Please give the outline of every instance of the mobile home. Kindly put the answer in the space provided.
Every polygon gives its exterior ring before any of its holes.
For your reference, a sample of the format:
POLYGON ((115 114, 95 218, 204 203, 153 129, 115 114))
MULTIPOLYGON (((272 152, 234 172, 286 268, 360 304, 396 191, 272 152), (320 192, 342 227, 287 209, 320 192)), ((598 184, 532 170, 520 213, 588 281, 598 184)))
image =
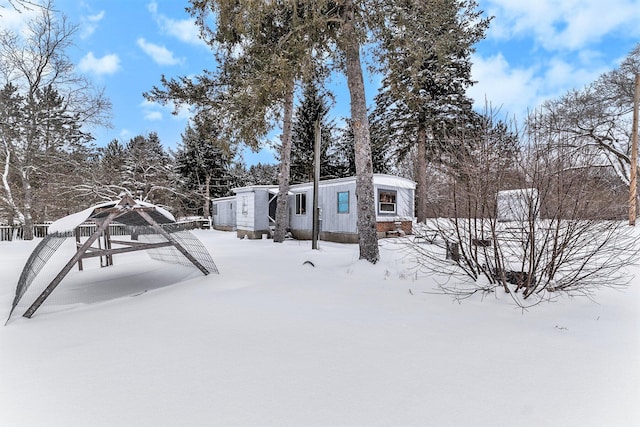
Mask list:
MULTIPOLYGON (((235 229, 238 237, 259 238, 270 236, 275 224, 275 211, 278 187, 272 186, 257 185, 233 189, 235 196, 213 200, 213 222, 216 229, 230 230, 235 229), (223 224, 222 210, 230 214, 234 209, 228 205, 235 201, 235 223, 231 225, 232 218, 223 224)), ((318 191, 318 205, 320 213, 320 239, 341 242, 358 242, 357 219, 356 181, 355 177, 320 181, 318 191)), ((411 234, 414 215, 415 182, 391 175, 375 174, 373 179, 376 210, 376 225, 379 237, 402 234, 411 234)), ((287 199, 288 209, 287 228, 295 239, 312 239, 312 231, 313 183, 291 185, 287 199)))

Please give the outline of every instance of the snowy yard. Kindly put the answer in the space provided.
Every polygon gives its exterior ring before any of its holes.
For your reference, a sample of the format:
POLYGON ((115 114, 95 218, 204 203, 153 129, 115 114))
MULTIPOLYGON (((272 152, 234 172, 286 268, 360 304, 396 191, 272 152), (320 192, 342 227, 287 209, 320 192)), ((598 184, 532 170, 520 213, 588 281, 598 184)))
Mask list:
MULTIPOLYGON (((432 279, 416 276, 392 240, 382 241, 382 261, 374 266, 358 259, 358 246, 321 242, 321 251, 311 251, 311 242, 287 241, 283 244, 236 239, 234 232, 196 231, 216 262, 221 275, 202 276, 198 271, 152 261, 143 253, 115 257, 115 265, 101 270, 93 259, 85 272, 72 271, 31 320, 20 317, 29 302, 23 301, 6 327, 0 327, 0 426, 589 426, 640 426, 640 276, 624 292, 602 289, 595 303, 586 299, 563 299, 522 312, 504 294, 455 302, 450 297, 425 293, 434 289, 432 279), (309 259, 316 267, 302 264, 309 259)), ((4 323, 9 311, 22 266, 37 242, 0 242, 0 314, 4 323)))

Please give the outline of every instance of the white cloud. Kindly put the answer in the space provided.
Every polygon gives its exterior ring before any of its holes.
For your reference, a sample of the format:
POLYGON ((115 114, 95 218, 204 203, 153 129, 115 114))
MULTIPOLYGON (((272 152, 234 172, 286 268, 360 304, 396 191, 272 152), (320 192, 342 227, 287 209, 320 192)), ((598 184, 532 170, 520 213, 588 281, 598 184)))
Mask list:
POLYGON ((0 0, 0 30, 9 30, 24 34, 27 29, 27 23, 38 15, 38 8, 21 9, 18 11, 5 0, 0 0))
POLYGON ((163 116, 161 112, 157 111, 149 111, 151 112, 147 112, 144 117, 146 121, 147 120, 152 121, 157 121, 162 120, 163 116))
POLYGON ((556 96, 565 92, 571 88, 580 88, 596 80, 602 73, 609 71, 605 66, 600 67, 596 65, 599 61, 590 60, 585 63, 590 65, 582 68, 579 63, 569 63, 557 57, 550 60, 544 72, 544 76, 545 88, 548 93, 556 96))
POLYGON ((140 107, 145 108, 150 108, 161 107, 161 105, 159 103, 151 101, 149 101, 146 99, 144 99, 139 105, 140 107))
POLYGON ((170 116, 172 120, 176 120, 182 122, 187 122, 192 116, 189 106, 183 105, 178 108, 178 114, 173 114, 175 106, 174 102, 170 102, 165 105, 160 104, 156 102, 152 102, 145 100, 138 104, 143 112, 143 115, 146 120, 155 121, 162 120, 166 115, 170 116))
POLYGON ((181 59, 174 57, 173 53, 165 47, 148 42, 143 38, 138 38, 137 41, 138 46, 148 55, 153 59, 153 61, 160 65, 175 65, 184 61, 181 59))
POLYGON ((636 24, 640 19, 640 0, 566 0, 562 1, 552 0, 481 0, 480 5, 490 15, 495 16, 488 35, 501 40, 516 37, 533 37, 538 45, 549 51, 566 49, 573 50, 580 49, 591 43, 601 40, 605 35, 615 32, 621 33, 626 32, 629 37, 640 35, 640 27, 636 24))
MULTIPOLYGON (((191 110, 189 106, 185 105, 181 105, 178 109, 178 114, 172 116, 178 120, 189 120, 193 115, 191 110)), ((167 107, 170 108, 172 112, 174 109, 174 104, 172 103, 167 107)))
POLYGON ((142 111, 143 116, 145 120, 154 121, 158 121, 162 119, 163 115, 161 111, 163 107, 158 103, 149 101, 145 99, 139 105, 142 111))
POLYGON ((98 27, 99 22, 104 18, 106 12, 102 11, 97 14, 86 16, 81 17, 81 27, 80 38, 85 39, 91 36, 95 31, 98 27))
POLYGON ((487 58, 473 56, 472 77, 477 83, 469 89, 468 94, 474 99, 476 108, 483 109, 486 101, 495 109, 499 109, 505 115, 523 117, 529 108, 537 103, 539 89, 542 83, 540 79, 535 77, 535 68, 512 68, 501 53, 487 58))
POLYGON ((101 58, 96 58, 92 52, 90 52, 81 59, 78 65, 79 70, 83 72, 90 72, 99 75, 116 73, 120 68, 120 60, 117 54, 110 54, 106 55, 101 58))
POLYGON ((158 13, 158 4, 154 1, 148 4, 147 8, 158 25, 163 32, 183 42, 195 45, 207 46, 202 39, 199 38, 199 31, 193 19, 175 20, 158 13))
MULTIPOLYGON (((495 109, 500 108, 501 113, 518 117, 520 123, 529 111, 533 110, 540 106, 545 100, 557 98, 573 88, 581 88, 597 79, 600 75, 608 70, 600 61, 588 61, 583 67, 579 62, 573 63, 565 61, 561 56, 545 58, 534 63, 526 68, 512 66, 502 54, 498 54, 486 57, 477 54, 473 56, 472 79, 478 82, 468 90, 468 94, 474 99, 476 108, 481 109, 485 108, 485 100, 495 109)), ((591 59, 593 55, 586 55, 591 59)))
POLYGON ((148 3, 147 7, 148 11, 154 15, 157 14, 158 8, 157 2, 153 1, 149 3, 148 3))
POLYGON ((123 128, 122 128, 119 133, 119 137, 121 141, 126 141, 131 138, 133 134, 129 129, 123 128))

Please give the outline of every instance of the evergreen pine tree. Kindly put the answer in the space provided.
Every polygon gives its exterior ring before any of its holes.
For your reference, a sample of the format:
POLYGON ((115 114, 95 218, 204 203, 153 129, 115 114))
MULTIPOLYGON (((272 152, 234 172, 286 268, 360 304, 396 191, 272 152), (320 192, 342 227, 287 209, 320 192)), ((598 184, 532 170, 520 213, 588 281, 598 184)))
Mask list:
POLYGON ((470 56, 474 49, 474 45, 484 37, 490 19, 483 18, 475 0, 408 0, 383 2, 376 8, 374 29, 379 42, 380 71, 384 73, 381 89, 376 98, 375 118, 379 126, 387 130, 381 136, 386 135, 401 155, 411 152, 416 146, 417 218, 422 222, 426 216, 426 167, 428 155, 437 160, 442 151, 454 152, 450 147, 452 128, 469 122, 471 114, 471 101, 466 95, 466 89, 472 84, 470 56))
POLYGON ((322 179, 338 178, 335 161, 331 155, 332 135, 333 125, 328 119, 329 108, 316 83, 308 82, 303 86, 302 100, 297 110, 294 118, 292 140, 290 173, 292 183, 300 183, 313 181, 314 175, 315 121, 319 120, 321 129, 320 164, 320 175, 322 179))
POLYGON ((181 193, 185 195, 183 203, 189 211, 194 211, 207 217, 210 215, 209 209, 211 197, 227 196, 232 185, 229 169, 231 160, 235 153, 229 146, 220 140, 220 131, 211 123, 205 120, 203 115, 198 115, 192 127, 190 124, 182 135, 182 143, 176 154, 176 170, 181 178, 181 193))
MULTIPOLYGON (((355 176, 356 172, 355 163, 355 159, 354 136, 351 121, 347 118, 345 127, 340 132, 340 136, 336 145, 334 153, 334 158, 337 174, 342 177, 355 176)), ((391 158, 390 152, 388 144, 388 139, 381 136, 382 130, 377 122, 373 122, 370 129, 371 141, 372 159, 373 173, 388 173, 392 171, 391 158)))
POLYGON ((167 205, 171 204, 171 199, 173 191, 173 160, 162 146, 158 136, 154 131, 147 136, 139 135, 131 139, 125 147, 124 171, 125 177, 123 184, 136 198, 156 204, 167 205))

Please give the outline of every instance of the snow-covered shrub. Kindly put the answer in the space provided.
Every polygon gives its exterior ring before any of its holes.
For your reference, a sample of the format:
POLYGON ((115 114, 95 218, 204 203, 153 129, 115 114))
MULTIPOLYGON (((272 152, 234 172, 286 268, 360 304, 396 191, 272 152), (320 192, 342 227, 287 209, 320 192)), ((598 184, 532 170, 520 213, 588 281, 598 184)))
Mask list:
POLYGON ((503 155, 504 144, 484 132, 484 137, 465 142, 468 149, 465 153, 455 153, 457 162, 447 168, 451 196, 449 206, 442 212, 449 212, 448 217, 434 218, 414 226, 415 238, 408 240, 408 248, 420 269, 447 275, 452 278, 440 290, 460 297, 481 291, 505 290, 519 305, 529 305, 562 293, 591 296, 598 287, 618 287, 626 285, 630 278, 625 268, 636 261, 640 247, 639 233, 623 220, 626 204, 625 188, 602 164, 597 152, 579 149, 559 138, 541 138, 541 134, 527 135, 528 145, 519 146, 515 156, 503 155), (517 193, 519 215, 515 218, 507 218, 499 213, 498 194, 505 190, 517 193))

